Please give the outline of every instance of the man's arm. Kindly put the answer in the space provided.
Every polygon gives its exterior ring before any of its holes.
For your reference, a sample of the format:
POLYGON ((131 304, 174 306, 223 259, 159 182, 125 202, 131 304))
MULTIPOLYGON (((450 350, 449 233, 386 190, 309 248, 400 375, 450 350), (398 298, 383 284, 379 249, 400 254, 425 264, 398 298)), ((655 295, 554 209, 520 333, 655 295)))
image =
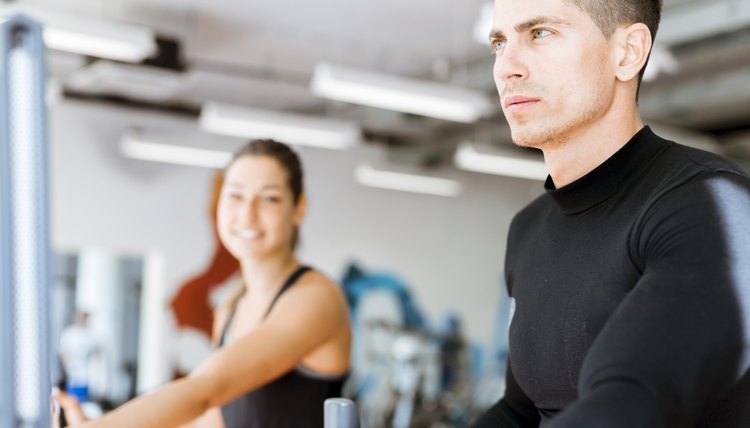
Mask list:
POLYGON ((646 213, 633 240, 634 265, 643 270, 641 279, 620 305, 595 341, 584 361, 579 382, 580 399, 551 422, 552 428, 581 428, 605 426, 609 428, 670 427, 693 426, 703 412, 715 405, 740 378, 747 375, 750 303, 750 182, 745 178, 723 173, 692 182, 665 195, 646 213))
POLYGON ((517 384, 513 376, 511 366, 509 361, 506 374, 506 389, 505 396, 494 405, 473 424, 471 428, 535 428, 539 426, 540 418, 538 411, 532 402, 520 388, 517 384))

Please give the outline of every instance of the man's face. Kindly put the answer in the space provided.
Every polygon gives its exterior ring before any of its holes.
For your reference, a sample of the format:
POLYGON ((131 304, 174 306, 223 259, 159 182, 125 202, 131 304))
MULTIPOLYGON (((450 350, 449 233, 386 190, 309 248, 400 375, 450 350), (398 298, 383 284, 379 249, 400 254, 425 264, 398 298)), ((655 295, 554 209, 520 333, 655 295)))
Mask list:
POLYGON ((551 142, 564 143, 567 139, 597 122, 611 105, 615 81, 610 44, 590 17, 579 9, 562 0, 495 0, 494 23, 491 38, 492 48, 496 56, 493 74, 504 112, 511 129, 514 142, 521 146, 543 148, 551 142))

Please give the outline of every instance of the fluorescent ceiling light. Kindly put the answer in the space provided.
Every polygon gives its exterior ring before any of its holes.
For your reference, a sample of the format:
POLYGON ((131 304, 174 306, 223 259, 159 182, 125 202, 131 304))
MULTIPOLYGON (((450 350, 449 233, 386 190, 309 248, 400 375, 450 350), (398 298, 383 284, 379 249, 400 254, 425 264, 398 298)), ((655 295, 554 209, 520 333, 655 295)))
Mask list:
POLYGON ((5 9, 2 14, 6 16, 15 13, 25 13, 44 25, 43 38, 47 48, 90 56, 128 62, 138 63, 157 53, 155 32, 150 28, 103 19, 85 16, 59 13, 36 7, 22 5, 5 9))
POLYGON ((224 168, 231 159, 233 152, 184 146, 156 141, 155 137, 149 137, 134 131, 129 131, 121 137, 120 150, 125 156, 136 159, 159 162, 219 169, 224 168))
POLYGON ((128 62, 139 63, 156 53, 155 36, 151 30, 141 27, 130 27, 108 26, 114 24, 108 24, 100 28, 106 28, 106 31, 97 30, 99 23, 95 25, 82 26, 76 29, 60 27, 48 27, 44 30, 43 37, 48 48, 91 56, 128 62))
POLYGON ((489 47, 489 35, 492 29, 493 22, 494 8, 493 3, 489 2, 482 5, 480 12, 475 22, 472 33, 473 38, 476 42, 489 47))
POLYGON ((548 175, 547 168, 542 160, 529 157, 524 157, 513 155, 479 153, 471 142, 463 142, 458 145, 454 158, 454 162, 457 167, 464 170, 505 176, 544 181, 548 175))
POLYGON ((109 61, 99 60, 72 73, 66 80, 67 87, 79 91, 122 96, 155 101, 161 101, 169 99, 178 94, 185 84, 184 74, 168 70, 131 64, 116 63, 109 61))
POLYGON ((375 169, 368 165, 360 165, 355 172, 355 177, 358 183, 366 186, 387 189, 451 197, 457 196, 461 193, 462 189, 461 183, 454 180, 410 174, 379 170, 375 169))
POLYGON ((346 149, 356 144, 361 136, 361 128, 355 123, 326 118, 293 114, 276 111, 206 102, 202 106, 199 122, 203 130, 218 134, 252 139, 269 138, 290 144, 311 146, 330 149, 346 149))
POLYGON ((386 109, 460 122, 469 123, 474 122, 493 111, 493 105, 483 93, 449 85, 383 74, 321 62, 316 65, 311 83, 311 91, 316 95, 330 99, 386 109))

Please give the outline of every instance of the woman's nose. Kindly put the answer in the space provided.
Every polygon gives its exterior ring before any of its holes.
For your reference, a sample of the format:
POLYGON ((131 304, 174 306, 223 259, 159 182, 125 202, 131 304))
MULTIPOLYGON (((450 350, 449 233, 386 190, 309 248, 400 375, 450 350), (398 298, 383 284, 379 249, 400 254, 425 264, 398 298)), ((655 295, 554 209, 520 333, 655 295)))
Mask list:
POLYGON ((243 202, 241 206, 239 214, 242 221, 252 224, 257 220, 258 216, 258 206, 257 199, 251 198, 243 202))

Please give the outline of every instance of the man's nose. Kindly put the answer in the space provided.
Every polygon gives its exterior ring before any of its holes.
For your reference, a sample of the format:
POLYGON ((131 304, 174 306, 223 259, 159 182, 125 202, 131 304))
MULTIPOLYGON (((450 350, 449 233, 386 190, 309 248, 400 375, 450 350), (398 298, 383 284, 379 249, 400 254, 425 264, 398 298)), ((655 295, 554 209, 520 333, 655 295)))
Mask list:
POLYGON ((522 48, 517 44, 507 41, 505 46, 501 52, 496 55, 494 67, 494 76, 497 83, 501 81, 505 83, 511 83, 515 81, 524 80, 528 77, 528 68, 522 56, 522 48))

